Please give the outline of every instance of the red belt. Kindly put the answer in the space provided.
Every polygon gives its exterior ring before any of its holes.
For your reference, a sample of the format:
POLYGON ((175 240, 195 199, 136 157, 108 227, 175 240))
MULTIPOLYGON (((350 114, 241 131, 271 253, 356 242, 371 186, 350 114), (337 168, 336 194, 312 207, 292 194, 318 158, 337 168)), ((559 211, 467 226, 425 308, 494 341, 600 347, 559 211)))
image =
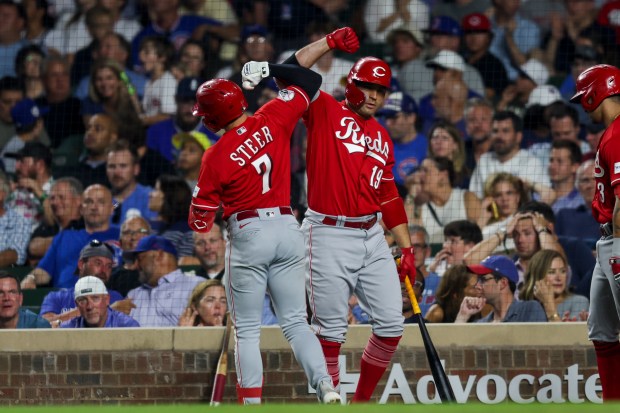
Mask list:
POLYGON ((322 221, 323 224, 333 226, 340 226, 350 228, 368 230, 374 226, 377 221, 377 217, 376 216, 371 219, 367 221, 354 222, 348 221, 341 221, 341 225, 338 225, 338 220, 330 217, 325 217, 322 221))
MULTIPOLYGON (((256 218, 260 216, 259 211, 257 210, 246 210, 240 212, 236 214, 236 218, 237 222, 248 219, 252 218, 256 218)), ((291 207, 278 207, 279 211, 281 215, 293 215, 293 213, 291 207)))

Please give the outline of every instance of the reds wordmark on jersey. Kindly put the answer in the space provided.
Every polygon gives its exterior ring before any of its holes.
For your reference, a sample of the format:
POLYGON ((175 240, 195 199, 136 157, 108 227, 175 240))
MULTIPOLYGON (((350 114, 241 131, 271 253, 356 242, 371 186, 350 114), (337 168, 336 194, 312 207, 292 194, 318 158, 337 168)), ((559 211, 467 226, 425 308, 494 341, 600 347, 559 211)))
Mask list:
POLYGON ((617 139, 620 134, 620 118, 616 118, 605 131, 598 145, 595 161, 594 172, 596 187, 594 198, 592 202, 592 212, 595 219, 602 224, 609 222, 612 220, 615 203, 615 196, 613 187, 620 183, 620 141, 617 139))
POLYGON ((392 172, 394 163, 393 145, 387 131, 373 118, 365 119, 348 108, 344 102, 339 102, 322 91, 303 117, 308 129, 308 145, 306 158, 308 181, 308 204, 312 210, 324 214, 354 217, 372 214, 380 211, 380 203, 398 196, 392 172))
POLYGON ((309 105, 309 98, 303 90, 294 85, 280 91, 278 97, 267 103, 253 115, 240 125, 226 132, 221 139, 204 153, 198 183, 194 191, 195 204, 208 209, 215 210, 222 204, 225 218, 239 211, 290 205, 290 139, 298 120, 309 105))

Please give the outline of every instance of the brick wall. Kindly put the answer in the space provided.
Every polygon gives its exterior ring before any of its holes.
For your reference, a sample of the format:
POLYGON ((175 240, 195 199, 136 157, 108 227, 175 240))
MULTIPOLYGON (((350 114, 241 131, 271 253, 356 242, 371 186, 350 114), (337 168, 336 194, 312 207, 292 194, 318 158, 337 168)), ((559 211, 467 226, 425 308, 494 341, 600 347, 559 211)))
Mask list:
MULTIPOLYGON (((219 345, 223 329, 189 329, 76 330, 72 331, 0 331, 0 405, 34 404, 136 404, 209 402, 212 377, 219 353, 219 345)), ((502 326, 463 326, 429 326, 430 333, 450 375, 457 375, 463 387, 475 375, 478 379, 487 374, 498 375, 508 382, 521 373, 538 377, 545 374, 554 374, 561 378, 569 366, 579 364, 579 373, 586 378, 579 383, 579 395, 583 398, 585 380, 597 372, 593 349, 584 337, 585 325, 553 326, 554 331, 546 331, 529 323, 507 329, 502 326)), ((293 357, 278 328, 265 328, 262 335, 263 361, 265 368, 265 402, 313 402, 317 398, 308 392, 306 379, 293 357)), ((421 401, 417 386, 421 378, 429 375, 425 353, 416 327, 408 326, 393 362, 399 365, 416 400, 421 401)), ((342 375, 347 377, 359 371, 359 363, 364 344, 370 333, 368 327, 356 327, 351 329, 343 354, 342 375)), ((229 351, 229 372, 225 396, 227 403, 236 401, 233 353, 229 351)), ((541 385, 519 384, 521 397, 534 397, 541 385)), ((379 400, 389 376, 388 372, 374 395, 379 400)), ((388 396, 389 401, 403 402, 403 396, 388 396)), ((473 390, 468 396, 468 400, 479 400, 473 390)), ((489 398, 495 394, 495 385, 490 385, 489 398)), ((399 368, 393 365, 391 371, 396 378, 399 368)), ((563 385, 562 393, 566 399, 567 386, 563 385)))

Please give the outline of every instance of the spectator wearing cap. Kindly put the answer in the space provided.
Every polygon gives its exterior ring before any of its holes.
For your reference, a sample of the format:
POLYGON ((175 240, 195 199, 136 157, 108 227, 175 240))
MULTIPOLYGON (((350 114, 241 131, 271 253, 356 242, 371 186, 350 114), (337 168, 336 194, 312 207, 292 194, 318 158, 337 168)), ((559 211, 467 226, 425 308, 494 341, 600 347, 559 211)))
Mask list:
POLYGON ((398 1, 370 0, 366 2, 364 13, 364 21, 370 41, 374 43, 384 43, 388 34, 394 29, 403 25, 409 25, 419 30, 424 29, 428 26, 429 16, 429 8, 426 2, 420 0, 398 1))
POLYGON ((467 63, 471 65, 478 70, 483 80, 485 89, 485 97, 492 101, 497 97, 501 95, 502 91, 508 86, 508 78, 504 66, 500 60, 490 52, 490 47, 493 36, 491 29, 491 23, 487 16, 481 13, 472 13, 463 17, 461 24, 464 35, 463 37, 466 59, 467 63))
POLYGON ((402 193, 406 193, 405 184, 406 177, 416 171, 426 157, 427 153, 428 142, 426 136, 418 132, 416 128, 417 112, 417 105, 414 99, 407 94, 401 91, 397 91, 390 94, 385 102, 384 106, 376 115, 383 118, 391 138, 394 144, 394 153, 395 163, 393 169, 394 178, 397 185, 402 193))
POLYGON ((72 177, 65 177, 54 180, 52 184, 47 201, 49 204, 50 216, 45 215, 44 219, 40 225, 35 228, 31 236, 28 248, 28 265, 34 267, 45 254, 50 246, 54 236, 64 229, 80 229, 84 227, 84 222, 82 219, 80 211, 83 190, 83 186, 80 181, 72 177))
POLYGON ((0 78, 6 76, 16 76, 14 64, 18 51, 23 47, 28 45, 28 41, 22 39, 21 35, 26 26, 26 13, 21 3, 10 0, 0 0, 0 14, 2 17, 2 25, 3 29, 0 35, 0 78))
POLYGON ((176 164, 176 168, 187 183, 190 188, 194 188, 197 183, 202 162, 202 157, 205 151, 211 146, 211 142, 206 135, 196 131, 192 131, 188 133, 182 133, 176 134, 173 138, 173 145, 180 150, 176 164))
POLYGON ((32 229, 31 223, 19 213, 6 205, 6 200, 11 194, 11 189, 9 179, 4 173, 0 171, 0 268, 15 265, 23 265, 26 260, 26 250, 32 229))
POLYGON ((420 102, 419 115, 423 119, 422 133, 427 134, 435 121, 441 119, 451 122, 457 122, 462 121, 457 126, 463 137, 465 133, 464 122, 462 122, 463 110, 463 106, 456 113, 449 113, 449 108, 453 103, 452 99, 461 106, 465 104, 466 99, 482 95, 469 88, 464 80, 464 72, 467 66, 463 59, 458 53, 448 50, 441 50, 436 56, 426 62, 427 67, 433 69, 433 89, 431 93, 423 97, 420 102), (440 113, 436 111, 436 106, 440 106, 440 113), (439 94, 440 100, 436 99, 439 94))
POLYGON ((524 129, 521 147, 528 150, 534 155, 540 158, 546 165, 549 159, 544 159, 548 153, 548 149, 544 149, 545 153, 538 153, 538 148, 547 148, 551 140, 547 115, 550 106, 561 103, 563 99, 558 89, 554 85, 547 84, 545 85, 537 86, 531 93, 525 106, 525 111, 523 117, 524 129))
POLYGON ((47 113, 47 108, 39 107, 32 99, 26 98, 16 103, 10 112, 15 126, 16 135, 10 138, 0 153, 6 172, 11 173, 15 173, 16 160, 6 156, 10 153, 16 153, 22 149, 27 142, 38 141, 41 134, 44 130, 44 125, 42 115, 47 113))
POLYGON ((19 284, 19 280, 15 276, 4 271, 0 271, 0 329, 15 329, 50 328, 50 323, 46 320, 29 310, 22 307, 23 299, 23 294, 19 284))
POLYGON ((134 250, 123 252, 124 261, 136 263, 142 285, 130 291, 127 296, 137 308, 132 309, 130 315, 139 322, 141 326, 150 327, 158 327, 177 326, 180 318, 185 308, 193 289, 205 279, 201 277, 186 275, 177 267, 177 251, 170 241, 160 236, 151 235, 141 239, 134 250))
POLYGON ((119 239, 119 228, 110 224, 110 219, 113 213, 112 195, 109 189, 96 183, 86 188, 82 198, 81 211, 84 221, 84 229, 66 229, 59 232, 54 238, 50 247, 35 269, 22 280, 22 288, 35 288, 39 285, 49 285, 56 288, 73 288, 77 279, 74 273, 81 249, 90 241, 97 240, 104 242, 119 239))
MULTIPOLYGON (((576 93, 576 80, 581 73, 592 66, 603 63, 602 47, 597 44, 594 40, 584 37, 578 37, 576 40, 576 45, 574 53, 574 58, 571 63, 569 72, 559 87, 560 92, 564 100, 566 101, 578 111, 579 115, 579 123, 583 125, 588 125, 592 123, 590 116, 586 113, 581 104, 570 102, 570 98, 576 93)), ((609 55, 605 57, 609 59, 609 55)))
POLYGON ((457 0, 459 1, 449 2, 445 1, 435 2, 431 14, 434 16, 447 16, 457 21, 461 21, 468 15, 474 13, 485 11, 491 7, 491 0, 457 0))
MULTIPOLYGON (((114 264, 114 256, 115 252, 112 246, 94 239, 84 246, 80 252, 79 258, 75 272, 78 276, 77 282, 85 277, 92 277, 102 281, 102 285, 109 282, 114 264)), ((47 294, 43 300, 40 311, 41 316, 47 320, 52 324, 69 320, 79 315, 74 298, 73 289, 64 289, 57 291, 53 291, 47 294)), ((115 291, 109 291, 110 296, 109 303, 114 303, 123 299, 122 295, 115 291)))
POLYGON ((493 311, 476 322, 496 323, 501 322, 548 322, 545 310, 537 300, 517 301, 514 296, 519 278, 516 266, 507 256, 495 255, 486 258, 478 264, 467 266, 468 271, 478 276, 478 281, 475 288, 481 293, 481 297, 464 297, 458 314, 455 323, 465 323, 474 315, 481 311, 485 304, 489 304, 493 311))
POLYGON ((5 154, 16 159, 16 185, 7 202, 7 204, 18 212, 28 220, 34 228, 43 220, 45 213, 48 217, 48 222, 51 215, 51 211, 47 199, 49 195, 53 181, 51 170, 52 155, 50 149, 41 143, 36 142, 27 142, 21 150, 13 154, 5 154))
MULTIPOLYGON (((80 112, 81 103, 79 99, 71 95, 70 74, 70 66, 66 59, 60 56, 49 56, 44 61, 42 67, 42 79, 45 92, 44 96, 35 100, 36 104, 41 107, 49 107, 48 113, 43 116, 45 129, 49 135, 51 148, 57 148, 62 144, 64 138, 74 135, 82 135, 85 130, 83 120, 78 116, 75 115, 80 112)), ((84 87, 84 91, 83 98, 87 97, 90 78, 87 78, 84 87)))
POLYGON ((410 24, 406 24, 391 31, 387 37, 387 42, 391 47, 393 60, 391 65, 393 74, 397 79, 403 91, 412 96, 415 100, 419 100, 424 96, 432 92, 432 70, 426 66, 423 57, 423 53, 425 45, 424 36, 419 29, 410 24))
MULTIPOLYGON (((111 60, 117 62, 124 71, 129 81, 135 90, 136 95, 141 99, 144 95, 145 87, 147 80, 144 75, 132 70, 128 67, 128 63, 131 52, 131 45, 123 35, 115 32, 109 32, 104 35, 98 43, 96 54, 97 58, 103 60, 111 60)), ((74 92, 74 96, 82 101, 88 97, 90 80, 90 74, 86 74, 79 82, 74 92)))
POLYGON ((185 77, 178 84, 175 97, 177 108, 175 115, 171 118, 157 123, 147 129, 146 144, 148 148, 159 153, 172 164, 178 158, 178 149, 173 145, 172 140, 173 136, 182 132, 190 132, 195 131, 206 135, 213 144, 220 138, 204 126, 198 117, 193 116, 192 110, 196 100, 195 94, 202 81, 201 79, 194 77, 185 77))
POLYGON ((532 58, 518 68, 518 75, 514 83, 505 88, 497 105, 497 110, 509 110, 514 112, 523 117, 526 105, 533 90, 537 87, 546 84, 549 79, 549 72, 546 66, 538 59, 532 58))
POLYGON ((172 0, 164 1, 148 0, 146 4, 149 14, 151 23, 142 29, 133 39, 131 44, 133 69, 140 72, 142 67, 138 55, 143 38, 155 35, 164 35, 177 50, 190 38, 195 34, 203 37, 206 32, 212 32, 219 37, 232 41, 237 37, 238 31, 228 31, 226 26, 222 25, 222 22, 211 18, 194 15, 179 15, 179 6, 180 0, 172 0), (203 25, 212 26, 208 28, 200 28, 203 25))
MULTIPOLYGON (((446 16, 437 16, 432 19, 429 28, 422 31, 428 35, 429 56, 432 60, 442 51, 449 51, 458 54, 460 51, 460 46, 462 30, 458 21, 446 16)), ((484 84, 479 72, 472 66, 463 61, 462 78, 470 89, 477 95, 484 96, 484 84)))
MULTIPOLYGON (((241 86, 242 85, 241 68, 247 61, 272 61, 275 51, 272 42, 272 36, 264 26, 258 25, 252 25, 243 27, 241 34, 241 41, 234 64, 228 68, 232 71, 225 77, 241 86)), ((261 96, 263 90, 267 87, 266 85, 270 78, 268 78, 250 91, 244 89, 244 94, 247 100, 248 106, 247 111, 254 113, 259 107, 258 102, 261 96)))
POLYGON ((156 214, 148 209, 148 203, 149 195, 152 191, 151 187, 140 184, 137 180, 140 172, 140 158, 135 148, 131 146, 129 142, 125 140, 120 140, 112 144, 107 153, 106 171, 113 197, 113 201, 116 206, 112 219, 112 223, 118 225, 125 221, 128 216, 142 216, 149 220, 155 218, 156 214))
POLYGON ((104 284, 99 278, 91 276, 85 276, 78 281, 75 286, 74 291, 71 292, 80 315, 67 321, 59 325, 60 328, 108 328, 131 327, 140 327, 139 323, 129 316, 113 309, 109 306, 110 300, 110 296, 104 284))
POLYGON ((526 63, 532 52, 539 46, 541 39, 541 35, 540 28, 533 22, 525 18, 519 14, 520 0, 494 0, 493 4, 491 21, 492 29, 494 36, 491 44, 490 51, 501 60, 505 67, 510 81, 515 81, 518 74, 518 68, 526 63))

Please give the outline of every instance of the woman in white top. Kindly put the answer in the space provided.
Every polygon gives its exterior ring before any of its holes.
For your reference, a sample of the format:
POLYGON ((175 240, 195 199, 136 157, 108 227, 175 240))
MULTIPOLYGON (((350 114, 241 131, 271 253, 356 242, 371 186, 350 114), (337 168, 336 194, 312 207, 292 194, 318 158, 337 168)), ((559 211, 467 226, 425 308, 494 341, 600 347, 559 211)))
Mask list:
POLYGON ((430 243, 442 243, 444 239, 443 228, 447 223, 457 220, 469 220, 476 223, 481 208, 479 199, 470 191, 453 187, 455 176, 452 160, 444 157, 435 158, 426 158, 422 163, 418 172, 420 184, 420 191, 416 198, 418 207, 414 207, 413 216, 409 222, 424 226, 430 237, 430 243))
POLYGON ((65 56, 72 62, 75 53, 79 50, 85 47, 91 42, 92 38, 86 27, 85 20, 85 16, 86 12, 97 4, 97 0, 75 0, 75 9, 64 13, 60 15, 56 23, 54 30, 50 31, 45 41, 45 45, 50 49, 52 49, 65 56))
MULTIPOLYGON (((519 207, 529 201, 529 196, 521 179, 509 173, 502 172, 489 176, 485 183, 484 192, 485 196, 481 203, 478 220, 478 225, 482 228, 483 238, 486 239, 501 231, 505 231, 509 221, 512 217, 519 209, 519 207)), ((514 250, 514 243, 513 238, 509 237, 505 239, 505 245, 499 245, 495 251, 500 252, 504 252, 514 250)))

